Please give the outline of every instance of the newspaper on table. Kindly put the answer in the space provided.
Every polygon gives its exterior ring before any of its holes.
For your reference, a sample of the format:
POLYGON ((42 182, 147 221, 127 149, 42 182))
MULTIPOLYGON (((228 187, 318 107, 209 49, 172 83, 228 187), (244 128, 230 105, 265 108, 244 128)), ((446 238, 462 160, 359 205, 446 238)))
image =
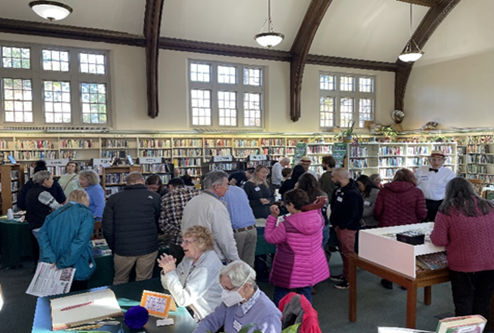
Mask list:
POLYGON ((71 268, 59 269, 54 265, 50 263, 39 262, 34 276, 26 292, 28 294, 40 297, 69 293, 75 272, 75 268, 71 268))

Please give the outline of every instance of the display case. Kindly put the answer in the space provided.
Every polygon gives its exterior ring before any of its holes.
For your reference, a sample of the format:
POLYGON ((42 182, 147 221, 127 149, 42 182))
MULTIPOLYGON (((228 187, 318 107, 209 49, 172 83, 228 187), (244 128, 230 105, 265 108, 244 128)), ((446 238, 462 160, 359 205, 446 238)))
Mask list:
POLYGON ((359 230, 359 255, 360 257, 408 276, 414 278, 416 277, 416 257, 420 255, 445 251, 445 247, 437 246, 431 243, 429 235, 432 232, 434 225, 433 221, 428 223, 422 223, 382 228, 359 230), (414 246, 406 243, 400 242, 396 240, 396 234, 401 233, 407 231, 413 231, 425 234, 425 240, 424 244, 414 246))

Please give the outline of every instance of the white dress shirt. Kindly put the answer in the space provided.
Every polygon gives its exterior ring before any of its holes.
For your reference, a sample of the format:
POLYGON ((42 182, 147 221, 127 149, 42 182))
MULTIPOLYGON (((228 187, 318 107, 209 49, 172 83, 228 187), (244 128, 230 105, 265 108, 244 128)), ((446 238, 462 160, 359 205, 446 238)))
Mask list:
POLYGON ((438 172, 430 171, 430 166, 422 166, 416 170, 415 176, 416 176, 418 183, 417 187, 422 190, 426 199, 431 200, 439 201, 444 199, 445 195, 446 184, 455 177, 454 172, 450 169, 443 167, 438 168, 438 172))
POLYGON ((271 175, 271 181, 273 185, 281 185, 281 181, 283 177, 282 174, 282 172, 283 166, 278 162, 272 166, 271 175))

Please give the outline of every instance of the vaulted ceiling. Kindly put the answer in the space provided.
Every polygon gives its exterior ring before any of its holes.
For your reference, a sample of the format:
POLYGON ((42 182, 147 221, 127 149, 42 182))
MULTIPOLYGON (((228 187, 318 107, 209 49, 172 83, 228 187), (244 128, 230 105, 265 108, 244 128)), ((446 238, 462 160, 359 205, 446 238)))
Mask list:
POLYGON ((413 3, 413 18, 414 38, 421 47, 425 45, 436 29, 461 0, 272 0, 272 17, 275 31, 285 34, 285 40, 273 50, 262 49, 253 39, 265 23, 267 12, 267 0, 64 0, 75 10, 67 19, 56 23, 50 23, 37 16, 28 6, 29 0, 0 0, 0 32, 18 33, 125 44, 146 47, 146 55, 148 86, 148 114, 154 118, 158 112, 157 81, 157 61, 160 48, 286 61, 290 62, 291 117, 295 122, 300 116, 300 92, 305 64, 318 64, 379 70, 396 72, 395 107, 402 110, 405 90, 412 65, 397 61, 397 54, 402 51, 409 38, 409 3, 413 3))

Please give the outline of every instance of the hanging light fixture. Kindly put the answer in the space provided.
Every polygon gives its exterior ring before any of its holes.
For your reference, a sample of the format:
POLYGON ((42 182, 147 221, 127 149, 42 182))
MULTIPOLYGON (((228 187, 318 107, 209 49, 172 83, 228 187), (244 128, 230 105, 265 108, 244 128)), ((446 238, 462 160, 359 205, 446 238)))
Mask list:
POLYGON ((270 48, 275 46, 279 44, 284 38, 284 34, 274 32, 272 24, 271 15, 271 0, 268 0, 268 17, 265 23, 261 29, 261 33, 255 35, 254 38, 261 46, 270 48), (262 32, 262 29, 268 22, 268 32, 262 32))
POLYGON ((410 4, 410 39, 405 47, 404 51, 398 55, 398 57, 401 61, 406 62, 412 62, 416 61, 422 57, 424 53, 419 47, 412 37, 413 34, 412 29, 412 4, 410 4))
POLYGON ((41 17, 50 21, 56 21, 64 19, 71 13, 72 13, 73 9, 69 6, 63 3, 57 1, 43 0, 33 1, 29 3, 29 5, 35 13, 41 17))

